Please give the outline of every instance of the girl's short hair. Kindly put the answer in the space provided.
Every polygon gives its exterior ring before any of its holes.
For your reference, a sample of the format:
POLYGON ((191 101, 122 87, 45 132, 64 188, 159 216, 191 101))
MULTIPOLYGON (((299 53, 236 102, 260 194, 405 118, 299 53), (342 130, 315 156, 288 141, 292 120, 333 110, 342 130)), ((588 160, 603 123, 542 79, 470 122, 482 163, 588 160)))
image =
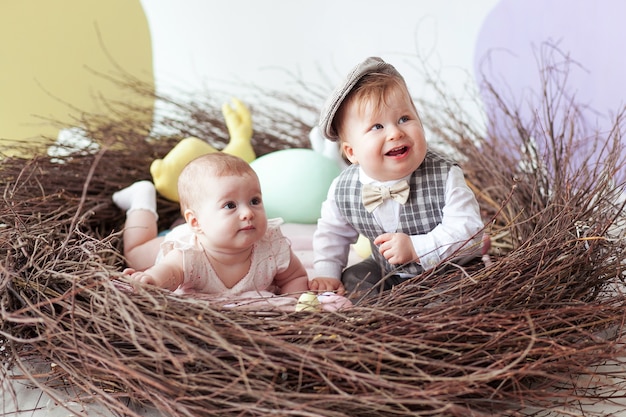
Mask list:
POLYGON ((257 175, 248 163, 239 157, 221 152, 215 152, 203 155, 194 159, 185 166, 180 175, 177 182, 179 197, 182 212, 188 208, 196 207, 202 200, 203 194, 203 190, 211 186, 210 181, 211 177, 238 176, 250 176, 258 179, 257 175))

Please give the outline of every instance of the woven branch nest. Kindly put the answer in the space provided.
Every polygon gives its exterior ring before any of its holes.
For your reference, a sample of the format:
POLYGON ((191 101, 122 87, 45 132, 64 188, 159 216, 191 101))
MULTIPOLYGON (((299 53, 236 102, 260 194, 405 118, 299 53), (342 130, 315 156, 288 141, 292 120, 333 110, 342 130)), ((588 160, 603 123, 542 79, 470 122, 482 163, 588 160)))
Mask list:
MULTIPOLYGON (((130 119, 108 123, 88 120, 88 135, 101 144, 97 152, 75 152, 63 157, 38 156, 29 160, 5 159, 1 166, 3 203, 0 207, 0 353, 8 365, 0 378, 11 379, 11 368, 52 394, 58 386, 73 385, 81 399, 95 401, 122 415, 136 415, 132 404, 149 404, 175 417, 214 414, 225 416, 288 415, 292 416, 527 415, 551 409, 573 407, 581 401, 603 401, 618 382, 602 381, 604 391, 577 382, 579 376, 598 378, 611 374, 594 366, 618 360, 622 353, 619 339, 626 310, 626 298, 620 293, 625 255, 621 229, 622 209, 616 201, 624 186, 610 181, 622 167, 619 133, 596 138, 605 148, 603 169, 566 167, 554 173, 554 159, 536 159, 529 153, 513 151, 529 144, 531 129, 512 129, 508 138, 479 136, 450 106, 423 122, 457 156, 481 205, 493 243, 491 268, 478 263, 461 268, 446 262, 438 272, 421 275, 378 297, 341 312, 254 312, 226 309, 203 300, 148 288, 132 293, 118 289, 122 278, 121 234, 125 214, 111 204, 111 193, 139 179, 149 179, 149 163, 166 154, 184 134, 210 138, 217 147, 227 139, 218 106, 195 106, 186 120, 177 122, 179 135, 145 139, 130 119), (28 361, 41 359, 51 365, 45 375, 29 373, 28 361)), ((287 147, 304 147, 310 125, 271 106, 253 110, 256 150, 260 154, 287 147)), ((564 151, 555 157, 566 160, 577 131, 543 138, 564 151)), ((159 214, 165 228, 178 216, 178 206, 159 199, 159 214)), ((298 112, 312 112, 317 106, 291 99, 298 112)))

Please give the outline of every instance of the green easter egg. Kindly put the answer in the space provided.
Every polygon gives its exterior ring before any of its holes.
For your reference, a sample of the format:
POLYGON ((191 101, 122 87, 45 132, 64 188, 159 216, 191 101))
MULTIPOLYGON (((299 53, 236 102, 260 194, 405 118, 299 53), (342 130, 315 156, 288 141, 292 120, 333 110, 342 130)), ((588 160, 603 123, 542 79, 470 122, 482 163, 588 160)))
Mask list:
POLYGON ((251 162, 252 167, 258 175, 260 181, 264 204, 268 218, 281 217, 288 223, 300 223, 307 224, 316 223, 320 215, 322 203, 326 198, 329 187, 334 178, 340 173, 340 168, 335 161, 321 154, 310 149, 288 149, 272 152, 262 156, 251 162))

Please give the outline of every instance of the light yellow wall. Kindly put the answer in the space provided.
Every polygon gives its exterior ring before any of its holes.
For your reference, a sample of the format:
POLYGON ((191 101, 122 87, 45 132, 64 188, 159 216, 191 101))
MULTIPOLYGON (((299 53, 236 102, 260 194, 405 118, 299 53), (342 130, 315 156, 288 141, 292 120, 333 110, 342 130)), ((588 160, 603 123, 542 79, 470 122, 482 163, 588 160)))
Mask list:
POLYGON ((59 129, 41 117, 74 126, 77 112, 70 107, 90 113, 108 112, 102 100, 125 100, 150 107, 152 99, 145 95, 139 95, 93 72, 107 74, 119 79, 122 73, 133 75, 154 88, 151 40, 147 20, 139 0, 0 0, 0 152, 11 154, 12 141, 27 141, 33 152, 45 150, 48 144, 43 137, 56 138, 59 129))

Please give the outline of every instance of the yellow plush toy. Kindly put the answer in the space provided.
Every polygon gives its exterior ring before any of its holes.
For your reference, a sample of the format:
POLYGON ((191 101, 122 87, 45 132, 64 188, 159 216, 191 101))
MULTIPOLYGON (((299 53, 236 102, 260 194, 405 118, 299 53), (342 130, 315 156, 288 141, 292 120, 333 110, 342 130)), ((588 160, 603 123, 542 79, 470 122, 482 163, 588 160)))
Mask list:
MULTIPOLYGON (((189 137, 182 140, 162 159, 158 159, 152 162, 150 171, 156 190, 167 199, 174 201, 179 201, 177 186, 178 178, 183 168, 192 160, 202 155, 219 151, 203 140, 193 137, 189 137)), ((252 122, 251 115, 247 107, 239 100, 233 98, 233 105, 226 103, 222 106, 222 110, 228 130, 230 139, 229 144, 221 151, 229 154, 237 156, 250 163, 257 157, 251 144, 252 132, 252 122)))

